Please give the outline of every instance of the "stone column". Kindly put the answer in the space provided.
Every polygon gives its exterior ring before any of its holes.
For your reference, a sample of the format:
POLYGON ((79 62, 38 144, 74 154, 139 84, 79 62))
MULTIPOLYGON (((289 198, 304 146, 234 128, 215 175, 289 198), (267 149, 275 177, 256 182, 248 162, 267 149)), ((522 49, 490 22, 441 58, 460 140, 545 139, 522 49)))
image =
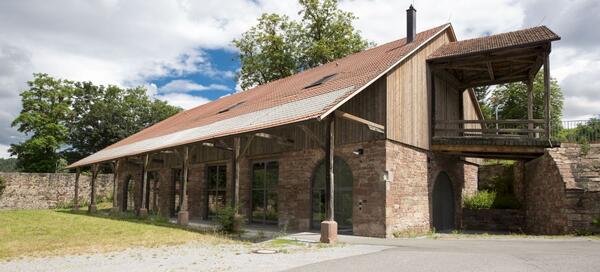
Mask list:
POLYGON ((96 181, 99 169, 99 165, 98 164, 94 164, 93 166, 92 164, 92 173, 90 195, 90 203, 88 211, 90 213, 94 213, 97 211, 96 202, 96 181))
POLYGON ((140 208, 138 211, 138 216, 142 218, 146 218, 148 214, 148 210, 146 206, 146 200, 147 180, 147 172, 149 161, 149 154, 145 154, 144 156, 143 167, 142 188, 141 190, 142 196, 140 208))
POLYGON ((185 146, 183 149, 183 157, 182 180, 181 200, 180 209, 178 213, 178 218, 177 222, 181 225, 187 225, 189 222, 188 201, 187 194, 187 187, 189 172, 189 147, 185 146))
POLYGON ((79 185, 80 171, 80 167, 76 168, 75 182, 74 195, 72 211, 79 211, 79 207, 80 208, 78 200, 79 200, 79 185))
POLYGON ((334 217, 334 159, 335 121, 335 117, 333 116, 328 118, 326 126, 327 130, 326 153, 325 159, 326 181, 326 196, 327 210, 326 221, 321 222, 321 234, 320 241, 323 243, 335 243, 337 240, 337 223, 334 217))

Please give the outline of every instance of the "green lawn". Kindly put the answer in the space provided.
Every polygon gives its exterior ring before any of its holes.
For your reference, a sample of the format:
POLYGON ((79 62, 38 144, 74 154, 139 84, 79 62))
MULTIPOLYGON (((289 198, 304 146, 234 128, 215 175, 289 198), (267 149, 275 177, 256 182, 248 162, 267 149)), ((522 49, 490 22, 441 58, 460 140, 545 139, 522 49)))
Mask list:
POLYGON ((140 220, 131 215, 120 215, 116 217, 109 216, 107 212, 103 211, 93 216, 87 215, 85 211, 75 213, 64 210, 21 210, 17 211, 0 211, 0 260, 24 256, 43 256, 112 251, 133 247, 153 247, 161 245, 172 245, 195 241, 210 243, 231 243, 235 242, 218 234, 207 234, 185 229, 169 223, 164 219, 156 217, 151 217, 145 220, 140 220))

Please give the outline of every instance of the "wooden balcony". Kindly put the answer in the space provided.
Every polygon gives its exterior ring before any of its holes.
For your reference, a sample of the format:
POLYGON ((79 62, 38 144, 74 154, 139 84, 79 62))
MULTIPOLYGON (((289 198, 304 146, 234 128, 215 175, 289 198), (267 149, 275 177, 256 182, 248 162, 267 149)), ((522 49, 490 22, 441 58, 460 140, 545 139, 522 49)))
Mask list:
POLYGON ((533 119, 531 120, 435 120, 434 127, 434 132, 432 140, 432 150, 435 151, 470 157, 519 159, 534 158, 544 154, 544 149, 559 144, 555 142, 552 142, 546 120, 542 119, 533 119))

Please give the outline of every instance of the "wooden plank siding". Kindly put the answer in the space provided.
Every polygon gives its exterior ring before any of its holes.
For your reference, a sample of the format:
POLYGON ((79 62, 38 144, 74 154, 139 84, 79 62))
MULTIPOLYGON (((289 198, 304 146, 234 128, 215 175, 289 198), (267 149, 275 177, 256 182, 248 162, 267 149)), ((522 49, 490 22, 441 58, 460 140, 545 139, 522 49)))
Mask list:
MULTIPOLYGON (((429 55, 441 46, 455 39, 449 31, 446 31, 433 40, 405 62, 390 71, 387 75, 387 105, 386 136, 390 139, 424 149, 429 149, 430 140, 429 129, 430 124, 428 110, 427 67, 426 60, 429 55)), ((442 100, 436 98, 436 102, 442 100)))

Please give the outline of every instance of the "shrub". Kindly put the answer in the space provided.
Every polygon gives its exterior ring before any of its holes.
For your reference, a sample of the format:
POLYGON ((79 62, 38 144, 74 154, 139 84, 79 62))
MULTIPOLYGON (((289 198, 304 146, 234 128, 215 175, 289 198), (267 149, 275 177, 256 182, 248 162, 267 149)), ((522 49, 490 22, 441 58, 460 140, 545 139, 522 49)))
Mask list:
POLYGON ((5 181, 3 177, 0 177, 0 197, 4 191, 6 187, 6 185, 5 181))
POLYGON ((514 195, 510 194, 497 194, 495 197, 494 202, 493 200, 492 208, 499 209, 517 209, 521 208, 521 205, 514 195))
POLYGON ((492 191, 483 190, 478 192, 474 195, 470 197, 466 197, 464 200, 464 206, 470 209, 488 209, 492 208, 492 206, 496 197, 496 193, 492 191))
POLYGON ((592 220, 592 225, 594 225, 600 227, 600 218, 596 218, 592 220))
POLYGON ((216 217, 222 231, 229 233, 235 233, 240 231, 239 227, 242 225, 243 219, 238 213, 238 209, 234 207, 230 206, 225 207, 217 210, 217 214, 216 217))

